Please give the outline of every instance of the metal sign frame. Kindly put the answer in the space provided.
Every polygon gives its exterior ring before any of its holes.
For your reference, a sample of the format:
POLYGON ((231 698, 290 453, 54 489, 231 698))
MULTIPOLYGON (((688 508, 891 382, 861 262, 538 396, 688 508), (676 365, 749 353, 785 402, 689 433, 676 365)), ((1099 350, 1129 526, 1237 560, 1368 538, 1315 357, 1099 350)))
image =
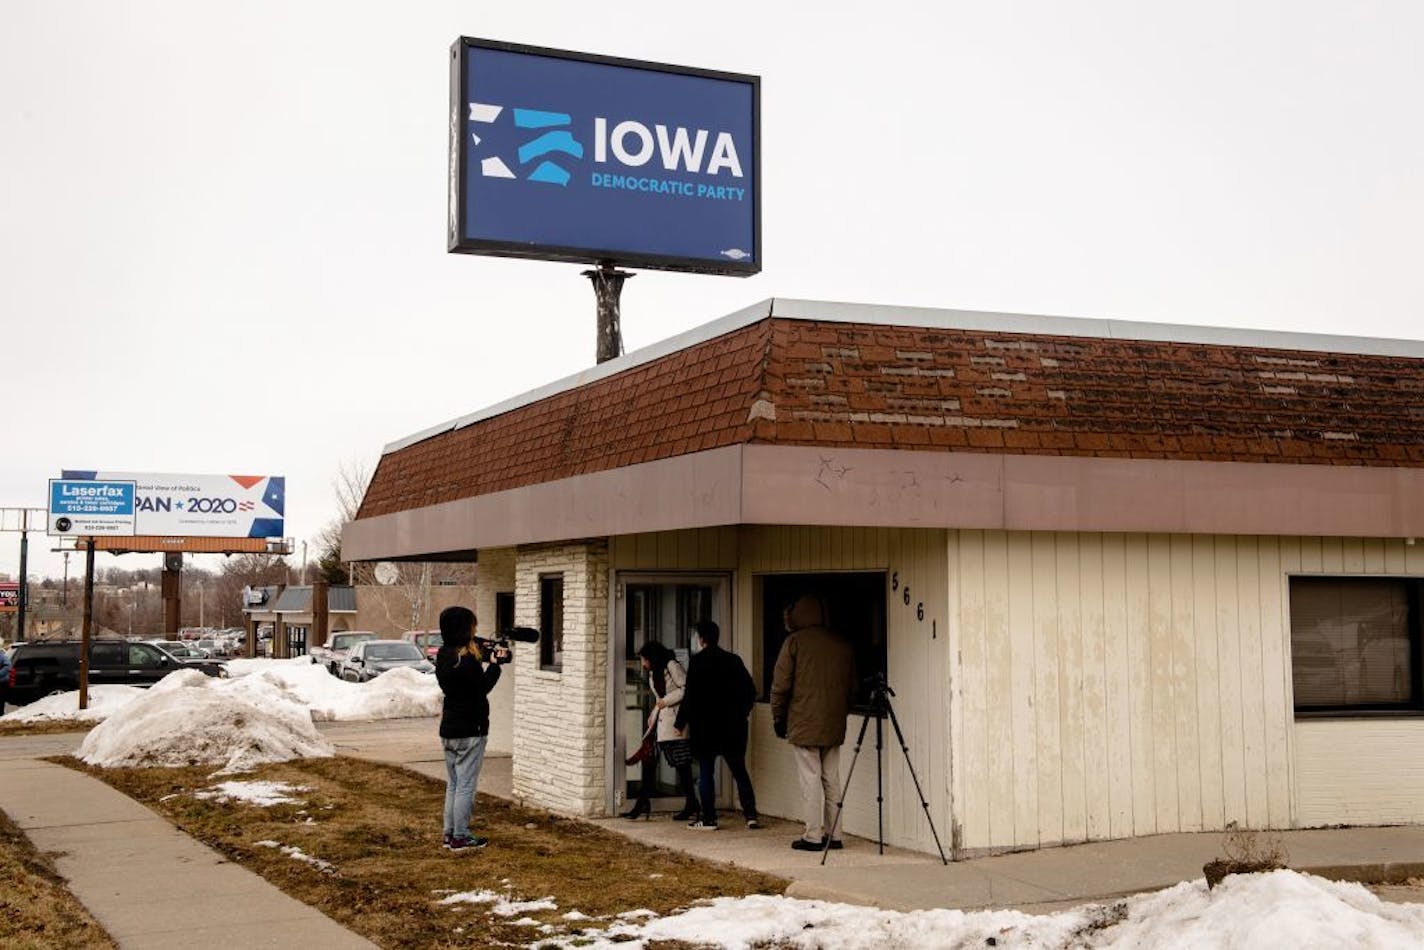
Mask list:
POLYGON ((759 76, 562 50, 479 38, 461 37, 452 44, 450 52, 450 161, 448 251, 456 253, 630 267, 726 276, 752 276, 762 270, 761 121, 759 76), (752 149, 751 166, 753 231, 754 249, 748 261, 721 260, 622 251, 608 248, 590 248, 468 238, 464 234, 470 144, 465 134, 464 105, 469 100, 467 58, 471 49, 486 49, 647 71, 750 84, 752 101, 752 149))

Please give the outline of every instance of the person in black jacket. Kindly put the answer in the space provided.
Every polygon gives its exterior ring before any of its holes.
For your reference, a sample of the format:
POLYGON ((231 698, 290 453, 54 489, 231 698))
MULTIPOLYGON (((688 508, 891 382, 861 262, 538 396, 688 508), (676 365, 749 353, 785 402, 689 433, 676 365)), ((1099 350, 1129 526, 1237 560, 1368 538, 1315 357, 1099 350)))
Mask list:
POLYGON ((498 682, 501 664, 509 659, 507 651, 497 650, 487 666, 478 646, 472 642, 476 615, 466 607, 452 606, 442 611, 439 618, 442 646, 435 657, 436 676, 443 695, 442 714, 439 729, 447 770, 447 781, 443 825, 445 849, 457 852, 483 847, 488 840, 471 834, 469 828, 478 776, 481 768, 489 730, 488 694, 498 682))
POLYGON ((699 765, 699 787, 702 815, 688 826, 700 830, 716 830, 718 826, 715 792, 715 766, 718 755, 724 759, 735 781, 742 810, 749 828, 760 828, 754 792, 745 764, 748 733, 748 718, 757 695, 756 686, 739 656, 719 647, 720 631, 715 621, 700 621, 693 625, 702 648, 689 661, 686 688, 675 724, 678 729, 688 728, 691 747, 699 765))

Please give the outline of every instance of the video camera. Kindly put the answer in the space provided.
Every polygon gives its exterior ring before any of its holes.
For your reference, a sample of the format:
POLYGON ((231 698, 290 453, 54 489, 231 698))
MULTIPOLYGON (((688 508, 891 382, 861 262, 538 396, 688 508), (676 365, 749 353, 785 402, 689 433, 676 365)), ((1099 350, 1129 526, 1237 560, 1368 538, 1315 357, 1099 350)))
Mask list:
POLYGON ((514 627, 500 632, 498 638, 490 639, 476 636, 472 638, 484 656, 491 658, 492 662, 503 664, 511 660, 511 641, 530 643, 537 643, 540 637, 538 629, 524 627, 514 627))

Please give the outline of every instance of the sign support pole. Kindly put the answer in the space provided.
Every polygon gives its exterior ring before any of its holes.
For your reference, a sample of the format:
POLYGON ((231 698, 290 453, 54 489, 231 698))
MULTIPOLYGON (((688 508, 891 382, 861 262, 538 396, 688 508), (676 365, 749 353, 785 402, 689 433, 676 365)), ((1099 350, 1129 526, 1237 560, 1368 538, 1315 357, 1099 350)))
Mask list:
POLYGON ((19 581, 17 607, 16 634, 15 638, 16 642, 23 642, 26 638, 26 621, 28 606, 28 511, 21 513, 21 521, 19 563, 19 581))
POLYGON ((600 262, 597 269, 583 271, 583 276, 590 278, 595 291, 597 307, 597 340, 596 361, 601 364, 622 354, 620 299, 624 281, 636 275, 630 272, 619 270, 613 262, 600 262))
POLYGON ((86 564, 79 672, 79 710, 88 709, 89 659, 92 636, 95 550, 94 538, 90 535, 86 540, 86 564))

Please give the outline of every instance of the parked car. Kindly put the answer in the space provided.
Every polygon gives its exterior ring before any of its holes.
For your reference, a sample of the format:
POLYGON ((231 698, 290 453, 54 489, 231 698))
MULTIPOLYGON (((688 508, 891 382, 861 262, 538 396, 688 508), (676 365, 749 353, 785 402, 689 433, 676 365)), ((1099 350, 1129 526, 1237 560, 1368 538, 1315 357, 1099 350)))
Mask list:
MULTIPOLYGON (((90 644, 88 681, 90 685, 113 684, 148 687, 176 669, 195 668, 211 676, 227 676, 223 664, 208 660, 184 661, 149 643, 97 640, 90 644)), ((8 703, 22 705, 53 693, 75 690, 79 687, 80 643, 76 641, 45 641, 16 644, 11 653, 12 666, 8 703)))
POLYGON ((406 642, 412 642, 422 649, 426 658, 433 662, 438 651, 443 641, 439 630, 411 630, 402 634, 401 639, 406 642))
POLYGON ((331 634, 326 645, 309 647, 309 655, 313 663, 324 665, 331 674, 339 676, 341 665, 346 658, 351 648, 360 643, 378 639, 378 635, 370 631, 342 631, 331 634))
POLYGON ((429 673, 434 671, 434 664, 426 659, 420 647, 413 643, 401 640, 367 640, 354 645, 340 667, 339 676, 347 682, 366 682, 389 670, 401 667, 414 668, 421 672, 429 673))
POLYGON ((211 659, 210 655, 190 642, 170 640, 150 640, 144 641, 158 647, 178 659, 187 661, 211 659))

